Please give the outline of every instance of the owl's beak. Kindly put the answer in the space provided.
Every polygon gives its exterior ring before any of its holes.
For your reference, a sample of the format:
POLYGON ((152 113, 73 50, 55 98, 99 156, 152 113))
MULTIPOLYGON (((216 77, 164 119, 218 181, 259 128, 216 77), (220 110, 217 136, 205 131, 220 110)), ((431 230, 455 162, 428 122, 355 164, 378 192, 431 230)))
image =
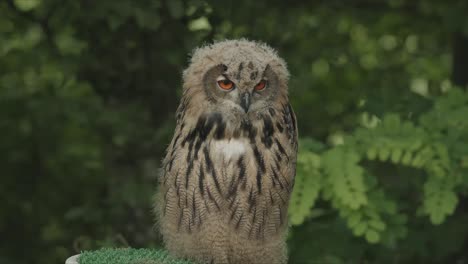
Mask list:
POLYGON ((249 92, 244 92, 241 96, 241 100, 240 104, 241 106, 244 110, 247 113, 249 109, 251 102, 251 96, 249 92))

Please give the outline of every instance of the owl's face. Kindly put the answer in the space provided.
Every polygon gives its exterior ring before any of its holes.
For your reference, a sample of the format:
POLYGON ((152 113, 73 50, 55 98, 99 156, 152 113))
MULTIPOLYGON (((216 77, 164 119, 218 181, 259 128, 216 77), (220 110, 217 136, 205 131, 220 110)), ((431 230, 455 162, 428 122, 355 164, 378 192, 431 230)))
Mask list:
POLYGON ((230 67, 225 64, 216 65, 207 71, 203 79, 204 88, 208 99, 216 105, 222 106, 225 109, 245 113, 257 111, 270 105, 275 101, 279 93, 278 80, 277 76, 268 65, 262 68, 255 67, 252 62, 242 62, 236 67, 230 67))
POLYGON ((241 121, 246 118, 251 119, 261 116, 271 108, 280 109, 288 102, 287 93, 287 82, 289 74, 284 61, 278 57, 275 51, 265 44, 244 40, 229 40, 216 43, 196 50, 192 57, 190 66, 184 72, 184 101, 188 104, 180 109, 187 109, 188 115, 195 117, 212 113, 220 113, 227 120, 234 121, 241 121))

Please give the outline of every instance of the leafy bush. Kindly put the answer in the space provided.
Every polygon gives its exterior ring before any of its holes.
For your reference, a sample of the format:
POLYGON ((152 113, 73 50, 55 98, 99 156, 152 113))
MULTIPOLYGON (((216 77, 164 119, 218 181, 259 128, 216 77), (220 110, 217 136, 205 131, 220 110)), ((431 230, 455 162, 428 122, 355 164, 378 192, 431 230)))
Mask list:
POLYGON ((466 118, 468 111, 468 94, 458 89, 454 89, 434 100, 433 107, 420 115, 417 122, 402 120, 398 114, 386 114, 373 126, 361 127, 344 137, 343 142, 327 149, 311 140, 301 141, 302 148, 299 153, 296 186, 292 195, 289 214, 293 225, 299 225, 319 215, 313 213, 321 209, 313 207, 319 198, 327 202, 337 212, 354 236, 365 237, 368 243, 379 243, 394 249, 401 240, 407 238, 408 229, 413 229, 422 222, 429 221, 434 225, 442 224, 456 209, 459 197, 465 195, 468 188, 468 165, 466 161, 468 153, 468 122, 466 118), (394 168, 390 174, 374 170, 378 163, 391 164, 394 168), (405 172, 404 168, 412 168, 411 173, 405 172))

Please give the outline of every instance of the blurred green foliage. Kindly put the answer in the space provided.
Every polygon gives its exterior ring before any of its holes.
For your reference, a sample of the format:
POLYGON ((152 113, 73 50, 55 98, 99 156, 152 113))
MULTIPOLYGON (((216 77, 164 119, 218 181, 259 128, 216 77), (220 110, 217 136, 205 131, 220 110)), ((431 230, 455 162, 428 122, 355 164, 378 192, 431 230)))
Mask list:
POLYGON ((109 246, 160 247, 160 239, 153 229, 152 202, 158 167, 174 128, 174 115, 181 89, 181 73, 193 48, 216 39, 245 37, 266 42, 278 49, 291 71, 290 96, 298 118, 301 139, 297 178, 290 209, 291 230, 289 238, 290 263, 468 263, 468 96, 466 92, 468 81, 468 1, 409 0, 299 1, 118 0, 114 1, 0 0, 0 7, 0 186, 0 263, 60 263, 75 252, 109 246))

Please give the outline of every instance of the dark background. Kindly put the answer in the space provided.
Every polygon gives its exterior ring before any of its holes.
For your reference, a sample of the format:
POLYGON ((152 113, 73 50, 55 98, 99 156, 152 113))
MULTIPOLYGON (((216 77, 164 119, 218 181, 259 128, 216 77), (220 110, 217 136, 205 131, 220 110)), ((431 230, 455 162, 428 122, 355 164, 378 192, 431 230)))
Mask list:
POLYGON ((62 263, 67 257, 80 251, 108 246, 161 247, 160 236, 153 230, 152 197, 156 188, 157 171, 175 125, 174 117, 181 91, 181 75, 192 49, 213 40, 244 37, 270 43, 287 62, 291 73, 290 97, 298 118, 301 141, 297 180, 290 208, 291 230, 288 238, 291 263, 468 263, 468 97, 466 91, 468 80, 468 2, 427 0, 278 1, 118 0, 0 0, 0 263, 62 263))

